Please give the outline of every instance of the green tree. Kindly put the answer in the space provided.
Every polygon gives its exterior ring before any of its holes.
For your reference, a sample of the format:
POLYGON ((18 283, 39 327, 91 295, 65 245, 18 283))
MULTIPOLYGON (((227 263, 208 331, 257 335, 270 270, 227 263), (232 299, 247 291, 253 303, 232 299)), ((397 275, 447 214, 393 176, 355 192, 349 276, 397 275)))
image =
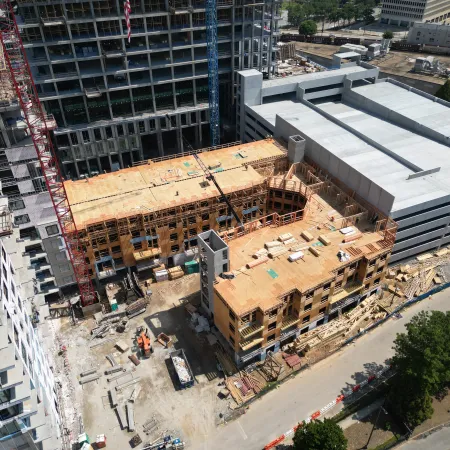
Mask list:
POLYGON ((317 23, 312 20, 306 20, 301 23, 299 27, 299 34, 301 34, 307 36, 311 36, 317 33, 317 23))
POLYGON ((328 12, 327 16, 327 20, 331 23, 333 23, 333 26, 336 26, 336 23, 340 20, 339 11, 337 8, 333 8, 328 12))
POLYGON ((342 16, 344 20, 344 25, 346 19, 349 24, 355 16, 355 8, 353 3, 349 1, 350 2, 345 3, 345 4, 342 9, 342 16))
POLYGON ((388 30, 387 30, 383 33, 382 37, 385 39, 393 39, 394 36, 392 31, 388 30))
POLYGON ((450 102, 450 81, 448 78, 444 85, 441 86, 436 93, 435 96, 442 99, 450 102))
POLYGON ((412 318, 406 326, 407 333, 398 334, 394 342, 395 355, 392 360, 396 373, 389 395, 389 402, 394 411, 411 426, 415 427, 431 416, 433 410, 431 404, 431 397, 437 394, 450 380, 450 347, 448 343, 448 337, 450 333, 450 312, 431 311, 433 312, 421 312, 412 318))
POLYGON ((373 7, 369 6, 367 7, 365 7, 362 13, 362 17, 366 25, 374 22, 375 20, 375 18, 373 14, 373 7))
POLYGON ((347 446, 347 440, 344 435, 342 428, 330 419, 325 418, 324 421, 313 421, 298 428, 295 433, 293 440, 293 450, 346 450, 347 446))
POLYGON ((303 7, 300 3, 291 3, 287 6, 288 16, 288 23, 294 27, 298 28, 300 24, 304 19, 305 21, 305 15, 303 7))

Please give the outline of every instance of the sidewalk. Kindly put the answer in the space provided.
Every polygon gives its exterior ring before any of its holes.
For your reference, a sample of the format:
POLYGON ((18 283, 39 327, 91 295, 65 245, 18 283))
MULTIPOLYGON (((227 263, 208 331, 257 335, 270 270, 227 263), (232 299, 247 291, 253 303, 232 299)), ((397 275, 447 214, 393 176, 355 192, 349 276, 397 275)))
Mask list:
POLYGON ((357 423, 368 416, 373 412, 379 409, 384 402, 384 398, 380 398, 371 404, 365 407, 353 414, 344 419, 338 423, 341 428, 345 429, 357 423))

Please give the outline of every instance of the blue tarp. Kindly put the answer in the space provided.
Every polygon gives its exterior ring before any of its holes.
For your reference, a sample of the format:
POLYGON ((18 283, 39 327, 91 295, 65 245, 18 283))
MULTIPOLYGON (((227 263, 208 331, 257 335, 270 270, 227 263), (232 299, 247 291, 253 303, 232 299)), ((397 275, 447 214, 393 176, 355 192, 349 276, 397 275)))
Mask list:
POLYGON ((248 209, 243 210, 243 214, 248 214, 259 210, 259 208, 260 207, 256 206, 248 209))
POLYGON ((216 222, 221 222, 232 219, 233 217, 232 215, 228 216, 224 215, 225 216, 219 216, 216 220, 218 221, 216 222))
POLYGON ((133 244, 145 241, 145 240, 150 241, 155 240, 159 238, 159 235, 155 235, 157 236, 148 236, 133 238, 129 241, 133 244))

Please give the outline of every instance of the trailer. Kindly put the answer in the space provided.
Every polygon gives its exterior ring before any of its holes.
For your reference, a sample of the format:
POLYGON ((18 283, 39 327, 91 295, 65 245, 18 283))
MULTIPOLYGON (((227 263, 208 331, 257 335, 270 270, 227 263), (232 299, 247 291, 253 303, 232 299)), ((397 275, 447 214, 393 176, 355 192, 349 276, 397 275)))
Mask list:
POLYGON ((188 362, 185 354, 183 349, 179 349, 170 353, 170 357, 173 365, 177 374, 180 384, 183 389, 190 387, 194 385, 194 378, 193 373, 188 362))

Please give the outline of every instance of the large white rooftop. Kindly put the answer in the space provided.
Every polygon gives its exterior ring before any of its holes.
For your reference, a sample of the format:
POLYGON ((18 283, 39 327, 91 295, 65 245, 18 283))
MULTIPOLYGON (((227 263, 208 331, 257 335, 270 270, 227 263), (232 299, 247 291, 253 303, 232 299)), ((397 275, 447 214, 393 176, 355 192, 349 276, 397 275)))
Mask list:
MULTIPOLYGON (((368 110, 372 111, 373 103, 378 103, 401 115, 413 120, 420 126, 450 135, 450 108, 396 85, 385 82, 355 88, 351 91, 358 94, 371 101, 371 106, 361 102, 361 108, 354 106, 354 97, 351 104, 346 102, 344 93, 343 102, 320 103, 315 107, 292 101, 285 101, 250 107, 259 115, 274 127, 277 115, 296 128, 300 134, 319 145, 307 145, 307 154, 354 189, 366 185, 367 179, 394 197, 392 206, 388 212, 402 211, 409 207, 450 196, 450 147, 398 125, 402 121, 386 121, 363 109, 366 105, 368 110), (352 168, 362 175, 361 180, 347 175, 352 168), (424 171, 435 172, 429 174, 424 171)), ((368 191, 364 197, 370 199, 371 195, 368 191)))

